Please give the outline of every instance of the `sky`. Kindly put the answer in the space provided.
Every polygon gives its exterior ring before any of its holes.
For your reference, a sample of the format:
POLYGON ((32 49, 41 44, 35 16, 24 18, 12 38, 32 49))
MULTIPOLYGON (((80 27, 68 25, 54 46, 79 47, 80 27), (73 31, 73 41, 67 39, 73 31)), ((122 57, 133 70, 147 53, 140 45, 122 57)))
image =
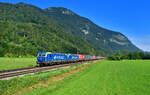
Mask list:
POLYGON ((120 32, 127 36, 132 42, 134 44, 141 49, 145 51, 150 51, 150 0, 0 0, 0 2, 4 2, 15 3, 22 2, 34 5, 39 7, 43 9, 50 7, 64 7, 69 9, 73 11, 81 16, 88 18, 95 23, 100 26, 114 31, 120 32))

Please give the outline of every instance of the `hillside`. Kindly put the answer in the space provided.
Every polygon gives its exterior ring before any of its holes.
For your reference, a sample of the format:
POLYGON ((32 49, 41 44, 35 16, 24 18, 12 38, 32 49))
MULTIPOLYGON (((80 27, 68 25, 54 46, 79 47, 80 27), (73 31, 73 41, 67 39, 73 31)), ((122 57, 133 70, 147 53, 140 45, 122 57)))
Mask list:
POLYGON ((78 53, 89 54, 100 54, 100 52, 96 50, 90 45, 86 42, 78 37, 65 32, 60 28, 62 27, 57 26, 54 21, 53 21, 47 16, 43 10, 34 6, 22 3, 16 4, 0 3, 0 52, 0 56, 36 56, 39 50, 40 51, 49 51, 58 52, 75 53, 80 52, 78 53))
POLYGON ((74 53, 88 54, 95 55, 107 55, 112 54, 117 51, 120 50, 122 51, 126 49, 126 50, 133 51, 141 51, 137 47, 132 44, 123 34, 105 29, 98 26, 86 18, 80 16, 69 10, 65 8, 58 7, 58 8, 54 7, 45 9, 45 10, 39 8, 35 6, 23 3, 14 4, 4 3, 0 3, 0 56, 36 56, 38 51, 51 51, 55 52, 74 53))
POLYGON ((61 25, 66 33, 67 32, 68 32, 72 34, 80 37, 85 40, 90 44, 97 49, 105 52, 106 53, 114 53, 119 50, 123 51, 124 50, 128 50, 132 52, 135 51, 142 51, 130 42, 127 37, 122 34, 118 32, 113 31, 106 29, 103 28, 98 26, 88 19, 80 16, 77 14, 68 9, 60 7, 51 7, 46 9, 45 8, 45 12, 49 15, 49 17, 57 22, 57 24, 61 25))

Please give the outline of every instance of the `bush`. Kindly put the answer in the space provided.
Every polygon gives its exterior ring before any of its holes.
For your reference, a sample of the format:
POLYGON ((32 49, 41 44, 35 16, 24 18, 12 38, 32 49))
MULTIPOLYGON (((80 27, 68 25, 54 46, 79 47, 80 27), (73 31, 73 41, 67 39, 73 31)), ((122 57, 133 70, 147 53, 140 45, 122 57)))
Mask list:
POLYGON ((109 55, 108 60, 122 60, 126 59, 131 60, 144 59, 150 59, 150 53, 140 52, 134 52, 124 51, 122 55, 119 50, 114 56, 110 56, 109 55))

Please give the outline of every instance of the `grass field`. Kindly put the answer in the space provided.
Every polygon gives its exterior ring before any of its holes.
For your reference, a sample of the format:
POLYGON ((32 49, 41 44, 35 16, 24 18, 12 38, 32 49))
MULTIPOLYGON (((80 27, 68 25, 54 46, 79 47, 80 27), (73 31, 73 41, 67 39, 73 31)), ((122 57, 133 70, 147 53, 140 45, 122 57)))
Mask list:
POLYGON ((50 85, 47 87, 35 88, 35 89, 31 91, 27 91, 24 95, 150 95, 150 61, 146 61, 138 60, 136 61, 105 61, 95 64, 88 68, 78 73, 66 78, 65 79, 50 85))
POLYGON ((36 64, 36 58, 6 58, 2 57, 1 59, 0 57, 0 70, 4 70, 13 69, 27 67, 35 66, 36 64))
MULTIPOLYGON (((69 68, 57 69, 52 71, 40 72, 33 75, 26 75, 22 77, 18 77, 8 80, 0 80, 0 95, 17 95, 22 95, 22 94, 24 91, 26 92, 27 90, 27 93, 30 88, 28 87, 33 87, 31 86, 41 83, 39 84, 44 84, 50 79, 51 79, 56 76, 66 73, 70 71, 75 70, 79 68, 81 68, 87 64, 83 64, 81 65, 76 65, 69 68), (20 90, 21 92, 21 94, 20 94, 20 90)), ((35 86, 38 87, 40 86, 35 86)))

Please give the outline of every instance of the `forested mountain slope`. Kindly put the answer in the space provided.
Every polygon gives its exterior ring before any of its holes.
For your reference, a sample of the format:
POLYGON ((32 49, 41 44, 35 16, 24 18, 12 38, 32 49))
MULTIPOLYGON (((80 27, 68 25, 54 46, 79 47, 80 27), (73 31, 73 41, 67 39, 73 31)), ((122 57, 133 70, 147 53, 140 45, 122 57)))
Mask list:
POLYGON ((80 16, 69 10, 65 8, 58 7, 58 8, 54 7, 45 9, 45 10, 39 8, 35 6, 23 3, 14 4, 4 3, 0 3, 0 56, 36 56, 38 51, 50 51, 57 52, 72 53, 76 53, 98 55, 107 55, 112 54, 117 51, 120 50, 122 51, 126 49, 126 50, 133 51, 141 51, 137 47, 132 44, 123 34, 105 29, 98 26, 86 18, 80 16))
POLYGON ((42 51, 43 50, 57 52, 73 53, 77 53, 77 52, 85 54, 100 54, 102 53, 95 49, 85 41, 76 36, 70 34, 63 31, 60 26, 56 25, 54 21, 47 16, 43 10, 34 6, 22 3, 16 4, 0 3, 0 56, 32 56, 32 55, 36 56, 38 51, 42 51))
POLYGON ((65 31, 80 37, 85 40, 90 44, 97 49, 105 52, 106 53, 110 53, 110 54, 114 53, 119 50, 123 51, 124 50, 128 50, 132 52, 133 51, 142 51, 130 42, 127 37, 122 34, 118 32, 113 31, 106 29, 103 28, 98 26, 88 19, 80 16, 77 14, 68 9, 60 7, 51 7, 46 9, 45 8, 45 12, 49 15, 49 17, 57 22, 57 24, 61 25, 64 29, 65 31))

